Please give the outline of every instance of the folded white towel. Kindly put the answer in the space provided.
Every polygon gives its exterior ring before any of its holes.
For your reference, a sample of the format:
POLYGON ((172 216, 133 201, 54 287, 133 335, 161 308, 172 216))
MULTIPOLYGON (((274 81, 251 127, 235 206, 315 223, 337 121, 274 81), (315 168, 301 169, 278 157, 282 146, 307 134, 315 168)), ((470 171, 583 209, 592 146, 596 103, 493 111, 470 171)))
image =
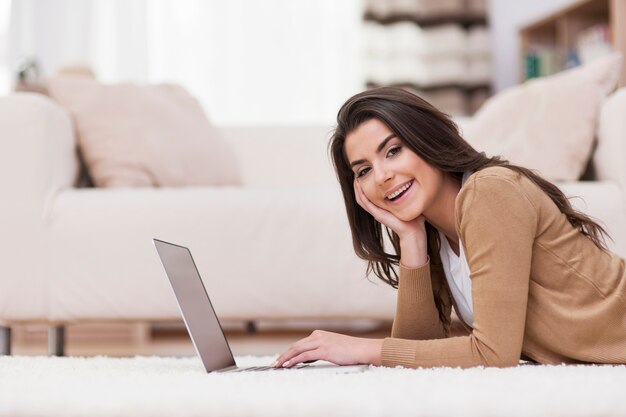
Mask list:
POLYGON ((388 50, 391 55, 403 55, 407 54, 423 56, 465 55, 467 49, 467 33, 460 25, 450 24, 436 26, 423 29, 411 22, 400 22, 386 26, 388 31, 387 36, 388 50))
POLYGON ((462 14, 465 10, 465 0, 387 0, 387 11, 388 15, 409 15, 417 17, 430 17, 446 15, 455 15, 462 14))
POLYGON ((476 26, 468 29, 467 36, 468 54, 473 56, 478 55, 490 55, 490 37, 488 29, 484 27, 480 26, 476 26))

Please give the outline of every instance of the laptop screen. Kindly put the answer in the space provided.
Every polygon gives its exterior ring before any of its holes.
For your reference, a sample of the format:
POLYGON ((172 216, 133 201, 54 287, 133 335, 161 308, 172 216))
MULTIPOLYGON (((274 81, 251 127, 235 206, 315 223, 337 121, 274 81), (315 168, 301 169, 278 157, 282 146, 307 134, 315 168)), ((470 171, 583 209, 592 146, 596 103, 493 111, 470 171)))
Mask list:
POLYGON ((208 372, 234 366, 235 362, 231 351, 200 276, 190 252, 187 248, 159 240, 152 239, 173 289, 186 326, 196 350, 208 372))

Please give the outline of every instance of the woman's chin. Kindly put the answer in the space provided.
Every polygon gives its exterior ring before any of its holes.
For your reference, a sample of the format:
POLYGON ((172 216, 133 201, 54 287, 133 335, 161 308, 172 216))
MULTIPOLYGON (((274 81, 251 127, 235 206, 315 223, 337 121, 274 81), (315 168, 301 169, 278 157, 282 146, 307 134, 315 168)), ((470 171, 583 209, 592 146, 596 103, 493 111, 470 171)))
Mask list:
POLYGON ((421 214, 421 213, 408 212, 404 211, 399 211, 401 212, 392 213, 400 220, 406 222, 410 222, 417 219, 421 214))

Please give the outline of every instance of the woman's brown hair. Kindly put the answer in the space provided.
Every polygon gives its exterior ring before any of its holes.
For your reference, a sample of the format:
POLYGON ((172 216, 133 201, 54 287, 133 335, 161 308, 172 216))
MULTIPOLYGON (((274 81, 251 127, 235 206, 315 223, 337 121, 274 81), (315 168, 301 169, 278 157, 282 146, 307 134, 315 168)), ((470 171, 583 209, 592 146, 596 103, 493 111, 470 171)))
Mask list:
MULTIPOLYGON (((528 169, 511 164, 499 157, 488 157, 483 153, 477 151, 462 138, 455 123, 446 115, 419 97, 401 88, 382 87, 365 91, 348 99, 338 112, 337 124, 329 144, 330 153, 343 194, 355 252, 361 258, 368 261, 367 274, 372 272, 382 280, 397 289, 398 277, 394 267, 398 266, 401 257, 399 237, 392 231, 378 222, 356 202, 353 185, 354 175, 344 150, 344 144, 347 136, 363 123, 371 119, 377 119, 382 122, 414 152, 432 166, 460 180, 465 171, 478 171, 488 167, 503 166, 527 177, 547 194, 572 225, 601 249, 607 251, 603 238, 608 235, 603 227, 586 215, 574 209, 565 195, 553 184, 528 169), (384 237, 385 233, 389 238, 396 253, 387 253, 384 248, 384 237)), ((433 226, 426 222, 428 254, 431 260, 431 269, 439 269, 442 277, 443 271, 439 258, 439 238, 433 226)), ((442 288, 433 288, 435 299, 441 320, 448 325, 443 311, 442 288)))

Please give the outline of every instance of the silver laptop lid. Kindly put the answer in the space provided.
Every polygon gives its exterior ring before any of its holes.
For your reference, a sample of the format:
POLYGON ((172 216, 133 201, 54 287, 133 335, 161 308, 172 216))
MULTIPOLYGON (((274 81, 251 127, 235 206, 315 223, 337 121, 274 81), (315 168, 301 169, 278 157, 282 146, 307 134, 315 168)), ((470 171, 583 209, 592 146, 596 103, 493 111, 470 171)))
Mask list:
POLYGON ((173 289, 186 326, 196 350, 208 372, 230 367, 235 365, 235 361, 220 324, 209 298, 190 251, 184 247, 156 239, 152 239, 173 289))

